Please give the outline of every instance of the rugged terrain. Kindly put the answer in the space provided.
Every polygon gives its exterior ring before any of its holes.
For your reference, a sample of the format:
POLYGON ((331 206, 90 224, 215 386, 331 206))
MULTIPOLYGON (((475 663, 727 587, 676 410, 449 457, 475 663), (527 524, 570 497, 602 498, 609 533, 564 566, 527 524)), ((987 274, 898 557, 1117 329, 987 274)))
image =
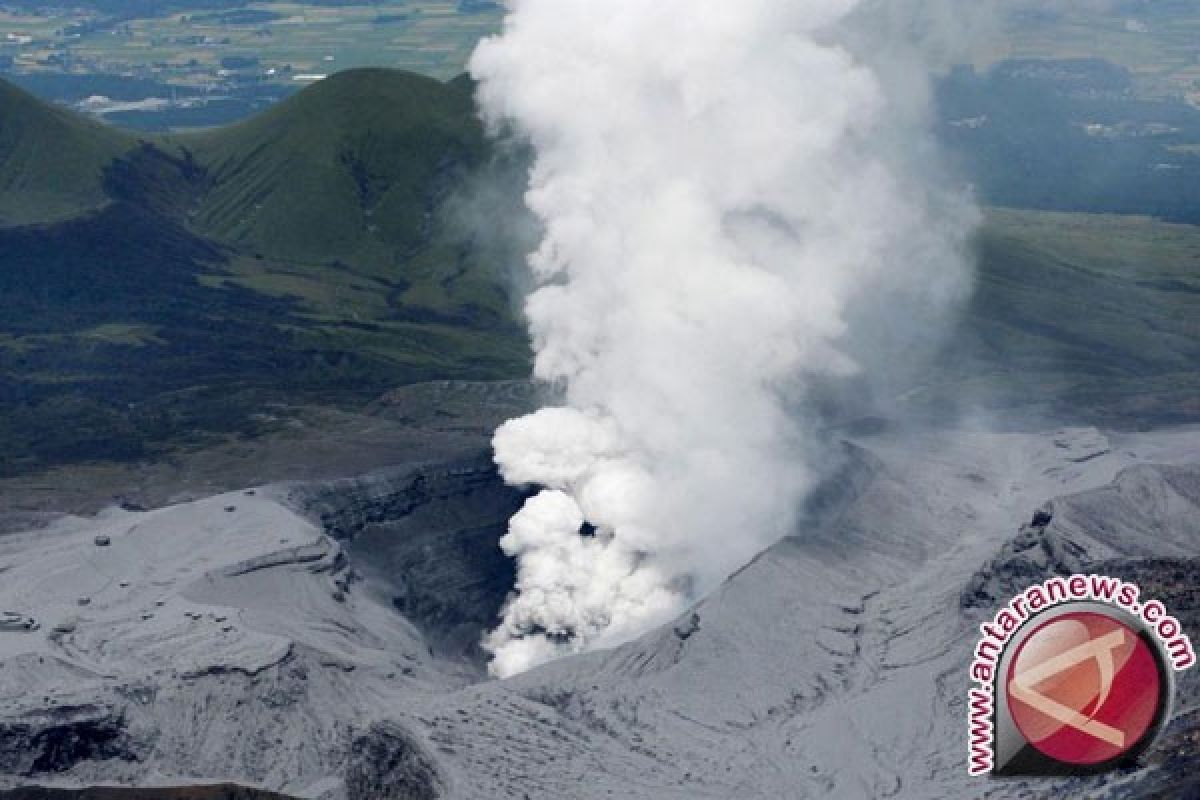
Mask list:
MULTIPOLYGON (((974 626, 1007 592, 1039 575, 1090 567, 1140 580, 1195 626, 1197 569, 1194 518, 1200 507, 1199 430, 1105 435, 1091 428, 1002 435, 968 430, 882 433, 830 441, 835 469, 798 529, 673 623, 615 650, 568 659, 505 682, 486 681, 474 634, 496 614, 511 577, 494 544, 521 495, 499 483, 485 452, 373 471, 358 478, 310 480, 256 487, 149 511, 110 509, 95 517, 63 517, 32 533, 3 536, 1 607, 38 619, 40 630, 0 633, 1 724, 11 746, 0 754, 8 784, 148 783, 176 786, 225 780, 306 797, 902 797, 1053 796, 1062 790, 1134 798, 1183 783, 1194 746, 1196 681, 1186 675, 1168 745, 1148 756, 1155 764, 1104 783, 974 782, 966 777, 964 701, 974 626), (1053 519, 1033 530, 1027 523, 1043 507, 1053 519), (1072 553, 1069 564, 1037 554, 1072 553)), ((405 417, 420 418, 422 404, 410 402, 405 417)), ((453 407, 445 386, 432 394, 453 407)))
POLYGON ((145 137, 97 125, 0 84, 0 439, 0 612, 14 612, 0 632, 0 785, 26 797, 56 796, 35 786, 115 785, 69 796, 123 797, 134 782, 171 795, 357 798, 642 798, 1190 796, 1197 754, 1196 679, 1188 675, 1167 741, 1137 770, 1080 783, 970 782, 965 773, 966 660, 978 620, 1017 587, 1052 572, 1092 567, 1151 586, 1197 633, 1200 436, 1195 363, 1200 356, 1200 232, 1154 220, 992 209, 978 239, 978 289, 928 371, 879 408, 833 408, 825 421, 827 479, 796 530, 671 624, 612 651, 569 659, 506 682, 487 681, 478 642, 512 586, 512 566, 495 545, 523 492, 503 486, 491 465, 487 438, 498 423, 537 404, 538 391, 521 381, 529 358, 506 271, 524 248, 509 236, 513 204, 494 202, 495 181, 520 173, 520 158, 484 142, 465 79, 443 83, 395 71, 344 72, 237 126, 198 134, 145 137), (1048 503, 1049 524, 1029 524, 1048 503))
POLYGON ((1040 535, 1072 543, 1076 566, 1143 579, 1194 621, 1197 598, 1174 583, 1195 586, 1198 573, 1195 516, 1200 487, 1198 467, 1172 468, 1149 464, 1195 463, 1198 431, 1106 437, 1090 429, 1035 435, 958 433, 864 438, 849 446, 841 475, 798 535, 779 543, 676 622, 617 650, 559 662, 506 683, 489 684, 437 699, 426 727, 456 771, 462 796, 683 797, 961 797, 1152 796, 1164 786, 1185 786, 1194 760, 1196 677, 1185 675, 1170 742, 1152 758, 1169 766, 1119 775, 1117 780, 978 782, 966 777, 964 701, 967 665, 980 613, 961 599, 983 569, 992 581, 1019 583, 1063 569, 1063 564, 1011 564, 996 555, 1047 501, 1054 518, 1040 535), (1095 530, 1096 517, 1114 520, 1107 533, 1095 530), (502 793, 484 782, 500 771, 502 793))

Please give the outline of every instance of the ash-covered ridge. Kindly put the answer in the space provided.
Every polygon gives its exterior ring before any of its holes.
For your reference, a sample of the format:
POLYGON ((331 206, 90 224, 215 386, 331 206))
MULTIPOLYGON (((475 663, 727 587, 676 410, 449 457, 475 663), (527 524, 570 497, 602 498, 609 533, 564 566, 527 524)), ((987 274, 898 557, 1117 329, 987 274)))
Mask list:
POLYGON ((35 628, 0 634, 0 726, 9 745, 0 751, 0 773, 9 784, 50 777, 82 782, 236 778, 240 782, 284 789, 303 788, 344 767, 359 738, 372 734, 348 723, 367 707, 363 688, 402 679, 410 684, 445 687, 448 678, 433 668, 421 637, 405 619, 351 588, 354 579, 337 542, 284 504, 277 490, 257 488, 143 513, 112 510, 92 519, 68 519, 31 534, 13 534, 0 539, 4 581, 0 589, 0 606, 36 620, 35 628), (353 680, 354 672, 371 673, 370 680, 353 680))
MULTIPOLYGON (((981 789, 966 776, 963 700, 976 623, 1007 592, 1046 573, 1083 568, 1137 580, 1196 630, 1200 430, 1105 436, 1091 429, 1039 435, 956 432, 861 436, 843 447, 834 475, 800 513, 801 527, 674 621, 620 648, 563 660, 508 681, 485 680, 476 638, 503 602, 512 568, 494 555, 505 520, 523 496, 504 487, 485 455, 376 471, 359 477, 260 487, 145 512, 111 511, 0 537, 0 609, 37 625, 0 628, 0 788, 31 784, 180 786, 229 781, 302 798, 596 798, 963 797, 981 789)), ((1119 781, 987 785, 996 797, 1078 795, 1136 798, 1184 782, 1196 751, 1195 681, 1186 676, 1166 744, 1119 781)))
POLYGON ((1071 566, 1139 580, 1195 628, 1196 593, 1170 587, 1196 584, 1200 509, 1200 430, 1107 436, 1093 429, 1070 429, 1047 434, 943 433, 862 438, 846 450, 840 476, 848 491, 829 490, 810 512, 804 530, 769 550, 673 623, 615 650, 560 661, 513 680, 466 690, 433 702, 426 729, 467 786, 462 797, 801 798, 916 798, 1096 796, 1118 798, 1149 797, 1166 787, 1187 786, 1196 751, 1195 678, 1184 676, 1177 715, 1162 746, 1119 779, 980 783, 966 775, 965 697, 980 608, 959 604, 983 572, 997 595, 1066 566, 1050 561, 1036 569, 1006 564, 1038 510, 1053 509, 1047 532, 1080 545, 1071 566), (1103 515, 1119 522, 1086 538, 1081 534, 1103 515))

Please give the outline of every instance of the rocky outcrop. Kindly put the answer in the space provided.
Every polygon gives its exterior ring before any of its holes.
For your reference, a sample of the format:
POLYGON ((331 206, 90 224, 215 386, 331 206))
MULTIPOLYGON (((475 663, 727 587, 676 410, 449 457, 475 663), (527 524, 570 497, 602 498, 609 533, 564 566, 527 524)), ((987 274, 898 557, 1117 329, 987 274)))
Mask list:
POLYGON ((505 485, 486 451, 476 457, 456 462, 382 471, 361 477, 315 485, 293 487, 289 500, 333 537, 343 542, 353 567, 387 587, 396 609, 420 628, 437 652, 452 657, 481 658, 477 639, 494 621, 514 581, 513 564, 497 546, 510 516, 518 510, 526 494, 505 485))
POLYGON ((353 743, 344 780, 347 800, 434 800, 444 795, 445 786, 432 760, 423 749, 403 728, 391 723, 377 723, 353 743))
POLYGON ((457 499, 465 495, 492 490, 508 495, 488 453, 482 450, 474 457, 449 463, 432 463, 381 470, 362 476, 327 482, 294 485, 289 493, 291 503, 320 524, 328 535, 340 540, 354 539, 373 525, 388 523, 409 516, 422 507, 457 499))
POLYGON ((0 719, 0 773, 25 776, 65 772, 80 762, 113 760, 137 761, 136 745, 127 733, 125 715, 120 709, 99 705, 82 705, 70 707, 54 707, 13 718, 0 719))
POLYGON ((1141 771, 1136 782, 1117 787, 1108 795, 1115 800, 1192 800, 1200 796, 1200 771, 1196 767, 1200 762, 1200 711, 1193 710, 1189 713, 1180 715, 1168 728, 1150 760, 1150 768, 1141 771))
POLYGON ((1021 528, 1017 536, 1004 544, 999 553, 972 576, 960 595, 960 606, 969 611, 981 610, 989 614, 1022 589, 1053 576, 1099 571, 1129 580, 1136 574, 1158 584, 1156 563, 1172 573, 1190 562, 1189 557, 1200 553, 1200 529, 1195 522, 1200 513, 1200 467, 1141 465, 1123 470, 1110 485, 1058 499, 1033 513, 1031 522, 1021 528))
POLYGON ((229 784, 199 786, 139 788, 125 787, 93 787, 78 789, 39 787, 29 787, 7 791, 0 791, 0 800, 290 800, 287 796, 272 792, 229 784))
POLYGON ((316 543, 289 548, 285 548, 273 553, 247 560, 226 568, 223 573, 228 577, 236 577, 260 570, 290 565, 307 565, 311 571, 330 571, 336 569, 342 560, 340 547, 335 543, 323 538, 316 543))
POLYGON ((1053 515, 1052 507, 1034 512, 1032 523, 1022 526, 1018 535, 1003 546, 999 554, 973 575, 961 594, 960 603, 964 609, 977 610, 990 614, 1014 595, 1034 584, 1056 575, 1067 576, 1079 572, 1087 561, 1087 548, 1056 530, 1049 528, 1053 515))

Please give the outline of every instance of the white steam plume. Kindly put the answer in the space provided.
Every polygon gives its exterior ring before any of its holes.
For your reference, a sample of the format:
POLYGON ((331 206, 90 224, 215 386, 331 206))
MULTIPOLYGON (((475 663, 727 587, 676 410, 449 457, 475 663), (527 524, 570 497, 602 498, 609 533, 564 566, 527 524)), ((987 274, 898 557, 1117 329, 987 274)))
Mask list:
POLYGON ((622 642, 669 618, 789 531, 818 467, 795 409, 810 381, 877 369, 929 338, 927 327, 906 315, 940 319, 969 284, 962 245, 974 218, 968 201, 938 188, 931 169, 927 80, 921 59, 902 57, 900 47, 873 49, 857 18, 869 14, 858 0, 511 0, 502 35, 482 41, 471 62, 486 120, 529 140, 536 155, 526 202, 546 228, 541 246, 529 259, 536 287, 525 306, 536 352, 535 376, 563 388, 567 404, 506 423, 494 435, 495 458, 508 483, 544 487, 512 520, 500 546, 519 561, 517 584, 499 627, 486 637, 494 674, 506 677, 561 655, 622 642))

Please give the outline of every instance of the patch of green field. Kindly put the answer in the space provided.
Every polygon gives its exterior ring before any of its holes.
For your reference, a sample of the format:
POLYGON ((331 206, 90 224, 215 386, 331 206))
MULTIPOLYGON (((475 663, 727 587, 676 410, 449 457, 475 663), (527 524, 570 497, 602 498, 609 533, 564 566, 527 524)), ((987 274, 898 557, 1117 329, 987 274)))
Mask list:
POLYGON ((199 279, 203 285, 217 287, 236 285, 265 295, 296 300, 308 311, 331 318, 363 322, 380 318, 388 313, 387 297, 391 287, 373 277, 359 274, 348 268, 337 268, 324 264, 308 264, 261 260, 240 255, 224 266, 221 272, 201 275, 199 279))
POLYGON ((0 47, 16 51, 25 45, 15 39, 9 39, 7 34, 12 34, 16 37, 26 36, 34 38, 33 46, 53 41, 62 29, 70 25, 91 18, 89 13, 62 7, 47 9, 35 14, 7 8, 0 7, 0 47))
POLYGON ((1073 59, 1078 58, 1102 58, 1129 68, 1136 75, 1140 87, 1147 96, 1190 95, 1200 104, 1200 6, 1180 0, 1157 0, 1134 9, 1127 7, 1106 8, 1098 4, 1080 4, 1068 9, 1020 14, 1009 17, 1001 40, 995 43, 991 58, 1073 59))
POLYGON ((0 333, 0 348, 15 354, 27 354, 46 348, 60 347, 72 344, 79 345, 112 345, 126 347, 145 347, 151 345, 165 345, 166 341, 158 336, 159 328, 153 325, 106 323, 75 332, 61 333, 14 335, 7 333, 0 333))
POLYGON ((164 63, 185 71, 190 62, 207 69, 195 71, 194 81, 212 73, 222 58, 234 56, 259 59, 259 72, 270 80, 291 81, 295 74, 324 74, 356 67, 377 66, 412 70, 445 80, 462 72, 478 39, 499 29, 500 11, 460 12, 457 3, 416 0, 323 6, 289 2, 248 3, 243 10, 258 13, 259 17, 244 18, 214 9, 194 11, 133 20, 110 29, 98 29, 66 44, 75 57, 94 64, 120 65, 126 68, 144 68, 164 63))
POLYGON ((1108 279, 1132 281, 1141 285, 1158 280, 1175 280, 1191 286, 1200 294, 1200 228, 1192 225, 1172 224, 1141 216, 1039 212, 995 208, 989 211, 990 229, 1003 236, 1017 237, 1046 258, 1061 262, 1086 265, 1086 269, 1108 279))
POLYGON ((165 345, 167 341, 159 336, 160 326, 135 324, 107 323, 84 330, 77 334, 81 339, 92 342, 109 345, 116 345, 141 348, 151 345, 165 345))
POLYGON ((928 397, 965 399, 1009 416, 1084 421, 1121 427, 1135 427, 1200 419, 1200 227, 1169 224, 1146 218, 991 209, 979 240, 980 264, 977 289, 951 345, 937 384, 923 388, 928 397))

